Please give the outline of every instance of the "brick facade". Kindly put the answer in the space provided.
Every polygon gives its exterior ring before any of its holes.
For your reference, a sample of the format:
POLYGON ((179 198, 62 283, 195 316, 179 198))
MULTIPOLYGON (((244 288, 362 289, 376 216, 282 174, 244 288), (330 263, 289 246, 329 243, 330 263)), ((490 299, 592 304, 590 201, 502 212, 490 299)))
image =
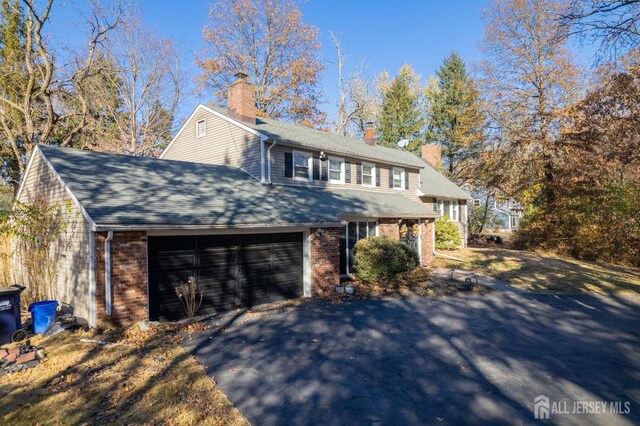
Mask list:
POLYGON ((400 236, 399 231, 399 225, 398 223, 400 219, 384 219, 380 218, 378 224, 378 236, 386 236, 399 241, 400 236))
POLYGON ((425 219, 421 221, 421 251, 422 261, 423 265, 427 265, 431 263, 435 258, 433 251, 433 238, 434 219, 425 219))
POLYGON ((96 233, 96 318, 98 323, 106 320, 118 325, 125 325, 148 319, 147 296, 147 238, 145 232, 114 232, 111 242, 111 260, 112 312, 111 317, 106 317, 105 304, 105 259, 104 244, 108 233, 96 233))
POLYGON ((330 294, 335 291, 335 287, 340 284, 340 272, 339 268, 340 260, 340 240, 345 231, 345 228, 312 228, 310 232, 311 244, 311 279, 312 295, 320 297, 330 294))

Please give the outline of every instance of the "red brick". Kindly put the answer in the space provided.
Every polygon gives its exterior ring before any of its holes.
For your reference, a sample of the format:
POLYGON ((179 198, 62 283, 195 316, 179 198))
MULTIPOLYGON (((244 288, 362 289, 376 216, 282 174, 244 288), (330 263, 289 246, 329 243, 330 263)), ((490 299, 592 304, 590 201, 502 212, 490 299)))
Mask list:
POLYGON ((8 354, 8 351, 3 349, 0 349, 0 360, 4 359, 8 354))
POLYGON ((325 296, 334 292, 336 287, 340 282, 339 264, 340 254, 340 241, 341 235, 345 232, 345 228, 322 228, 322 232, 321 230, 313 228, 310 233, 311 241, 311 267, 312 293, 316 296, 325 296))
POLYGON ((12 353, 8 355, 6 359, 9 363, 13 362, 17 357, 17 354, 13 353, 12 353))
POLYGON ((20 351, 20 348, 18 347, 13 347, 15 348, 10 348, 8 351, 9 354, 14 354, 19 355, 20 351))
POLYGON ((36 359, 36 353, 37 352, 33 351, 32 352, 28 352, 19 356, 16 360, 16 364, 22 364, 36 359))

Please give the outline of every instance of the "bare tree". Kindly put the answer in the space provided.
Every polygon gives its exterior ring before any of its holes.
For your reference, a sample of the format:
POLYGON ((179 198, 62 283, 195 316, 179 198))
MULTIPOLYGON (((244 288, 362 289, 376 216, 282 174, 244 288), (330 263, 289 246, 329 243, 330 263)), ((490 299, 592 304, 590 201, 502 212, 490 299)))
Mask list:
POLYGON ((572 3, 568 11, 562 15, 562 22, 571 29, 569 34, 578 36, 583 42, 596 43, 600 45, 595 62, 605 59, 613 59, 630 50, 636 48, 640 45, 640 0, 579 0, 572 3))
POLYGON ((103 150, 125 153, 132 155, 156 155, 170 141, 175 112, 179 99, 184 79, 180 69, 180 58, 171 40, 162 38, 144 26, 139 17, 133 15, 119 27, 116 34, 106 45, 106 57, 108 62, 112 64, 115 72, 104 74, 108 79, 98 100, 100 106, 116 129, 113 141, 109 146, 102 146, 103 150), (119 102, 113 101, 114 95, 119 102))
POLYGON ((364 132, 365 123, 373 118, 375 114, 376 97, 371 83, 366 80, 363 76, 367 66, 363 60, 348 70, 348 57, 336 35, 329 32, 336 52, 336 60, 334 64, 337 70, 338 76, 337 86, 338 90, 337 109, 337 116, 333 123, 335 134, 357 136, 364 132))
MULTIPOLYGON (((48 0, 40 8, 35 0, 22 0, 21 4, 17 2, 7 11, 15 21, 20 31, 16 33, 11 53, 2 62, 3 73, 12 79, 3 79, 0 88, 0 128, 2 132, 3 156, 3 174, 16 189, 26 168, 27 155, 36 143, 54 143, 64 146, 70 145, 74 138, 87 123, 89 111, 87 95, 81 90, 98 71, 96 67, 96 52, 110 34, 121 22, 124 12, 123 3, 119 2, 108 8, 101 7, 97 2, 92 4, 92 11, 88 18, 89 32, 86 51, 82 59, 78 56, 66 69, 55 62, 55 56, 43 32, 50 21, 53 0, 48 0), (72 97, 75 102, 68 102, 72 97)), ((9 47, 5 44, 2 48, 4 55, 9 47)))

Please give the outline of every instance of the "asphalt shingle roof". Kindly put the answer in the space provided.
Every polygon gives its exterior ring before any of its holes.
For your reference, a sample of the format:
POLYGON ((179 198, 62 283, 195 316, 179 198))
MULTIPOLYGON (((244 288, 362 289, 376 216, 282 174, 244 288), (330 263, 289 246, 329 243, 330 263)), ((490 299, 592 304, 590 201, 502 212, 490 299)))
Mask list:
POLYGON ((350 216, 379 217, 429 217, 438 215, 428 205, 399 194, 394 194, 323 187, 286 186, 264 185, 240 170, 231 167, 119 155, 45 146, 38 147, 98 227, 118 226, 145 227, 199 226, 224 227, 246 226, 335 223, 350 216))
POLYGON ((470 195, 428 164, 427 163, 423 163, 425 167, 420 172, 420 183, 419 190, 424 194, 429 196, 456 199, 472 199, 470 195))
MULTIPOLYGON (((386 163, 400 164, 420 168, 425 165, 419 157, 410 152, 378 145, 372 146, 365 144, 362 140, 334 134, 296 124, 277 121, 269 118, 257 117, 256 124, 242 123, 271 139, 282 141, 290 145, 317 150, 343 154, 365 159, 375 160, 386 163)), ((206 106, 221 114, 228 115, 226 109, 211 105, 206 106)))

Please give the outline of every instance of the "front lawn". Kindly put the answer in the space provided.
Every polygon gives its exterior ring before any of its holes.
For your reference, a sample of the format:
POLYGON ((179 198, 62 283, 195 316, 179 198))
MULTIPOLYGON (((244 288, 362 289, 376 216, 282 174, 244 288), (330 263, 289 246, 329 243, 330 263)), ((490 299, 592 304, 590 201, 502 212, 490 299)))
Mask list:
POLYGON ((30 342, 45 349, 47 357, 39 365, 29 370, 0 377, 0 424, 15 425, 58 424, 247 424, 245 420, 224 395, 207 376, 203 367, 183 349, 175 326, 157 326, 144 333, 136 327, 122 333, 96 334, 92 332, 64 332, 48 338, 35 337, 30 342), (108 345, 81 342, 80 338, 108 340, 117 343, 108 345))
POLYGON ((627 294, 640 295, 640 269, 594 262, 588 262, 546 253, 542 254, 526 251, 492 248, 467 248, 445 253, 461 259, 463 262, 439 258, 434 262, 433 267, 453 268, 473 271, 500 279, 520 288, 536 292, 614 294, 627 294))

